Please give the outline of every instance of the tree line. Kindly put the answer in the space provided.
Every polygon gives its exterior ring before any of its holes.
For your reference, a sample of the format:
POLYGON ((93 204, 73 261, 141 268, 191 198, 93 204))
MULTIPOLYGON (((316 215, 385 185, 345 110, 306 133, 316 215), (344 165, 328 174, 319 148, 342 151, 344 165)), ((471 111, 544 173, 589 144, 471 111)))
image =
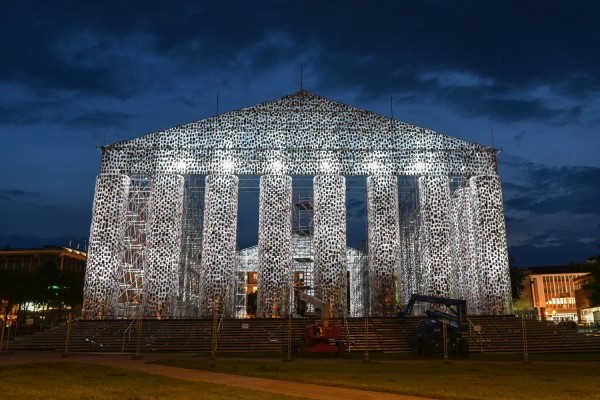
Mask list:
POLYGON ((39 266, 37 270, 31 272, 21 269, 0 269, 0 298, 4 311, 2 318, 5 319, 15 305, 19 305, 18 312, 20 316, 24 311, 24 304, 33 303, 43 308, 60 310, 82 304, 83 296, 84 271, 61 270, 58 264, 52 261, 47 261, 39 266))

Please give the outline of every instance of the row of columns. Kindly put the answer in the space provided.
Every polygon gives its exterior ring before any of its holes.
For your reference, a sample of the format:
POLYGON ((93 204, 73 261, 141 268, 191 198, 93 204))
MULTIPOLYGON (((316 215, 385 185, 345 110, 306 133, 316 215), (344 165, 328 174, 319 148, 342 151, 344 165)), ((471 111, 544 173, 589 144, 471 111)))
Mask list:
MULTIPOLYGON (((97 177, 90 240, 89 255, 84 288, 84 315, 89 318, 108 318, 116 315, 116 308, 119 301, 119 288, 123 267, 124 237, 130 181, 129 177, 116 174, 102 174, 97 177)), ((167 317, 174 315, 178 295, 180 243, 184 197, 184 180, 181 175, 159 174, 152 181, 148 212, 146 247, 147 261, 144 273, 142 314, 146 316, 167 317)), ((200 295, 200 315, 207 317, 216 312, 232 316, 236 273, 236 245, 238 190, 238 179, 236 175, 221 174, 206 176, 204 208, 200 295)), ((292 294, 291 245, 292 219, 292 178, 284 175, 263 175, 260 182, 259 237, 259 315, 268 317, 287 315, 292 294)), ((335 315, 340 315, 344 310, 346 295, 345 177, 335 175, 315 176, 315 293, 323 299, 332 303, 335 315)))
POLYGON ((419 201, 419 213, 401 228, 402 240, 399 279, 399 289, 401 301, 406 302, 412 293, 466 299, 471 314, 505 314, 511 312, 511 295, 506 236, 500 181, 498 176, 478 176, 469 178, 462 186, 451 193, 449 178, 444 176, 421 176, 418 181, 419 201))
MULTIPOLYGON (((402 303, 413 293, 465 298, 481 312, 496 314, 510 312, 510 290, 500 183, 497 176, 472 177, 467 188, 459 189, 451 197, 448 176, 423 176, 419 178, 420 223, 417 229, 399 225, 398 190, 397 177, 390 175, 367 176, 368 255, 369 297, 371 315, 386 315, 395 311, 398 298, 402 303)), ((200 298, 200 316, 209 317, 216 313, 233 316, 236 274, 236 246, 238 191, 238 178, 230 173, 206 176, 202 244, 200 298)), ((84 314, 90 318, 102 318, 115 315, 122 267, 124 221, 127 217, 126 205, 129 194, 129 178, 123 175, 101 174, 97 179, 84 293, 84 314)), ((152 182, 148 216, 147 265, 144 271, 143 312, 146 316, 168 317, 174 315, 178 295, 180 243, 184 197, 184 178, 174 174, 155 175, 152 182)), ((260 178, 258 301, 258 316, 273 317, 288 315, 292 296, 291 234, 292 228, 292 177, 284 175, 264 175, 260 178)), ((333 316, 345 315, 347 292, 345 177, 327 173, 314 177, 314 274, 315 296, 330 303, 333 316)))

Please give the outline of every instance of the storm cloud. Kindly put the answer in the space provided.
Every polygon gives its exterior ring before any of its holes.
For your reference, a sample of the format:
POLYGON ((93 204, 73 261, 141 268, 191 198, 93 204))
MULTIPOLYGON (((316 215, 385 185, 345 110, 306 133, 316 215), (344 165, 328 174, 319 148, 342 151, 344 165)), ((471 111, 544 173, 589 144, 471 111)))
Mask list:
MULTIPOLYGON (((573 256, 559 257, 576 249, 581 259, 594 250, 600 213, 595 206, 599 195, 600 95, 600 29, 597 22, 600 6, 597 2, 532 1, 510 0, 449 2, 441 0, 407 1, 319 1, 285 2, 273 0, 252 4, 242 0, 213 2, 179 1, 175 3, 119 1, 83 2, 37 0, 24 2, 6 1, 0 8, 0 138, 0 169, 3 181, 0 236, 8 246, 13 238, 86 236, 99 160, 97 146, 138 136, 293 93, 302 87, 325 97, 474 142, 501 148, 499 171, 503 179, 509 244, 520 252, 524 264, 541 264, 541 249, 552 248, 556 263, 568 262, 573 256), (30 231, 46 229, 32 218, 60 221, 61 233, 53 224, 52 233, 30 231), (26 203, 56 207, 31 213, 24 211, 26 203), (78 220, 64 215, 72 209, 78 220)), ((248 226, 240 228, 240 242, 250 246, 256 221, 249 216, 257 202, 252 198, 240 206, 248 226)), ((364 199, 350 191, 348 217, 356 224, 364 222, 364 199)))

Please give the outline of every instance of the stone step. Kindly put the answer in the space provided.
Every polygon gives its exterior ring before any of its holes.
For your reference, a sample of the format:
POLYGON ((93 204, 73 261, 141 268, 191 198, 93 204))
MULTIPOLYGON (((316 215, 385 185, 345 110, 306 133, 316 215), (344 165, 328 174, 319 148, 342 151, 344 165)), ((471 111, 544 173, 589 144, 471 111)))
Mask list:
MULTIPOLYGON (((415 317, 402 321, 393 319, 371 318, 366 329, 364 318, 348 318, 345 325, 341 320, 331 321, 342 328, 341 340, 347 343, 349 351, 364 351, 367 346, 366 332, 368 328, 368 347, 370 351, 379 351, 387 353, 414 352, 420 318, 415 317)), ((144 351, 206 352, 212 350, 213 319, 200 320, 143 320, 139 347, 144 351)), ((224 319, 221 324, 217 345, 220 352, 279 352, 288 344, 288 319, 224 319)), ((137 346, 137 322, 129 320, 113 320, 109 321, 79 321, 73 324, 69 347, 72 352, 104 351, 109 352, 134 352, 137 346)), ((523 351, 522 321, 512 316, 484 317, 472 316, 471 320, 474 325, 480 325, 480 333, 470 332, 464 336, 469 340, 471 352, 498 353, 518 353, 523 351)), ((577 352, 600 351, 600 337, 577 333, 556 325, 526 320, 526 334, 529 353, 544 352, 577 352)), ((15 340, 11 345, 15 349, 64 351, 67 327, 61 326, 54 329, 15 340)), ((291 323, 291 337, 293 342, 301 340, 305 326, 316 322, 309 319, 294 319, 291 323)))

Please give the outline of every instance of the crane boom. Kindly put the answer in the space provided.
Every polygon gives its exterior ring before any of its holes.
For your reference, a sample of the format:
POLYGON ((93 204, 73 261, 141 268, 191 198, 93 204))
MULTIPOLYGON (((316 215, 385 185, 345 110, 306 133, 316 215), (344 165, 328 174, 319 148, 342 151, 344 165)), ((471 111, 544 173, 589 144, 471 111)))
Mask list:
POLYGON ((300 291, 300 300, 313 305, 315 309, 320 315, 322 324, 325 328, 329 326, 330 304, 323 301, 315 297, 300 291))

